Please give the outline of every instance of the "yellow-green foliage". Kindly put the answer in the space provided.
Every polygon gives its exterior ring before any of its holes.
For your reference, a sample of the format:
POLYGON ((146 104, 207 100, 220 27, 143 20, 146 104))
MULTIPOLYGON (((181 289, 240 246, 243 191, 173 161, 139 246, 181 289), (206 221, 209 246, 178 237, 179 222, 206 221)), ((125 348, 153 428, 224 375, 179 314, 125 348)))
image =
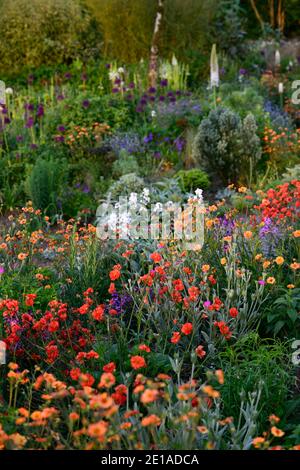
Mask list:
POLYGON ((77 56, 80 48, 79 36, 88 28, 90 19, 82 11, 80 4, 77 0, 1 0, 0 5, 0 71, 13 72, 26 66, 33 67, 48 64, 58 63, 77 56))
MULTIPOLYGON (((136 62, 142 58, 148 58, 153 31, 157 4, 156 0, 85 0, 86 5, 91 9, 101 25, 104 41, 104 55, 119 59, 125 63, 136 62)), ((184 59, 187 51, 192 48, 197 49, 205 47, 208 36, 208 29, 210 21, 215 14, 216 0, 165 0, 165 9, 163 19, 162 32, 160 40, 160 50, 163 57, 171 58, 174 53, 179 60, 184 59)))

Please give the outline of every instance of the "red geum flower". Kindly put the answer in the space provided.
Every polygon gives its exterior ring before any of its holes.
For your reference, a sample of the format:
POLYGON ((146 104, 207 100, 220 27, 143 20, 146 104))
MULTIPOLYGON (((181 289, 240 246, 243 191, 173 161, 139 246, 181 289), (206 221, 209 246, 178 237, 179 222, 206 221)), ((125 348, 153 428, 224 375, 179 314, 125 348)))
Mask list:
POLYGON ((182 326, 181 331, 184 335, 189 335, 191 334, 193 330, 193 326, 192 323, 186 323, 182 326))
POLYGON ((150 259, 155 263, 159 263, 160 262, 162 258, 161 254, 160 254, 156 252, 155 252, 150 255, 150 259))
POLYGON ((26 294, 25 298, 25 302, 26 306, 31 307, 34 305, 34 302, 37 296, 37 294, 26 294))
POLYGON ((206 356, 206 353, 203 346, 201 345, 199 345, 195 350, 197 356, 202 359, 202 358, 206 356))
POLYGON ((178 332, 174 332, 171 339, 171 343, 176 344, 180 341, 181 337, 180 333, 178 332))
POLYGON ((237 317, 239 312, 238 311, 235 307, 231 307, 233 308, 230 308, 229 313, 232 318, 233 318, 237 317))
POLYGON ((113 362, 111 362, 103 366, 103 371, 109 373, 107 372, 114 373, 116 369, 116 364, 113 362))
POLYGON ((78 380, 80 376, 81 372, 82 371, 78 368, 74 368, 70 370, 70 377, 74 380, 78 380))
POLYGON ((114 281, 118 279, 121 275, 121 265, 117 264, 119 265, 115 265, 112 270, 109 274, 111 281, 114 281))
POLYGON ((93 319, 97 321, 102 321, 104 319, 105 309, 104 305, 99 305, 93 310, 92 315, 93 319))
POLYGON ((146 367, 146 363, 145 359, 141 356, 137 355, 130 357, 130 361, 132 368, 136 370, 141 368, 146 367))
POLYGON ((141 344, 140 346, 139 344, 139 350, 144 351, 148 353, 150 353, 151 349, 145 344, 141 344))

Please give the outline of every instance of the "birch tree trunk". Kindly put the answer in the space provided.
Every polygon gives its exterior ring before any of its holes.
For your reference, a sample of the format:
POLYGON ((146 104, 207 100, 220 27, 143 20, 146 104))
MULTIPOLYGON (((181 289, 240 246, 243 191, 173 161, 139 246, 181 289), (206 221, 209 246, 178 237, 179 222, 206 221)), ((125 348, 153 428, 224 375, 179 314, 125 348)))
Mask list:
POLYGON ((156 87, 157 83, 158 71, 159 48, 158 47, 162 21, 164 6, 164 0, 158 0, 158 4, 152 40, 150 56, 149 71, 148 77, 149 81, 149 87, 156 87))

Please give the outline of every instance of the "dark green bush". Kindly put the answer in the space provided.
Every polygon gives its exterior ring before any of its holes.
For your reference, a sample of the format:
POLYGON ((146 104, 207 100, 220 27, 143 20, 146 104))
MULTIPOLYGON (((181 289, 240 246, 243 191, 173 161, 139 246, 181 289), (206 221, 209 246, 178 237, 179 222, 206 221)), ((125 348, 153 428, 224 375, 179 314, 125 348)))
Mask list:
POLYGON ((59 195, 62 191, 64 183, 66 180, 66 175, 67 171, 66 164, 67 163, 52 159, 50 160, 38 159, 27 178, 27 191, 33 203, 34 207, 42 210, 51 215, 56 214, 59 210, 57 204, 59 195))

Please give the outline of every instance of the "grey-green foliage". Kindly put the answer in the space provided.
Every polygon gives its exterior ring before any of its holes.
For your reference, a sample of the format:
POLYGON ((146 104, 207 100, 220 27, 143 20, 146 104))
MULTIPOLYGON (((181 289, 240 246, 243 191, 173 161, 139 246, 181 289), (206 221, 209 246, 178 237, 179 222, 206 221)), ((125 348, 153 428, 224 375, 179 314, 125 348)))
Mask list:
POLYGON ((261 131, 263 131, 265 123, 266 114, 264 110, 264 100, 262 95, 260 92, 260 85, 258 82, 253 80, 253 85, 243 87, 243 90, 232 90, 228 84, 221 85, 222 107, 229 108, 235 112, 238 112, 241 118, 245 118, 250 112, 254 115, 259 127, 261 131))
POLYGON ((120 179, 113 183, 109 189, 107 194, 110 194, 111 199, 114 200, 121 196, 130 195, 132 192, 141 193, 145 186, 145 183, 143 179, 134 173, 130 173, 120 177, 120 179))
POLYGON ((33 203, 34 207, 42 210, 51 215, 56 213, 58 209, 57 205, 59 196, 62 191, 65 182, 67 169, 65 162, 61 162, 53 159, 49 160, 39 159, 32 168, 32 169, 27 178, 26 185, 28 194, 33 203))
POLYGON ((113 164, 113 173, 115 177, 119 177, 130 173, 134 173, 138 174, 139 172, 139 167, 138 163, 136 159, 133 155, 129 155, 125 149, 123 149, 119 152, 119 156, 118 158, 113 164))
POLYGON ((255 167, 261 156, 261 151, 260 140, 256 133, 257 131, 257 125, 254 117, 251 113, 242 120, 238 114, 228 109, 219 107, 217 109, 210 112, 207 118, 202 121, 199 127, 194 143, 194 157, 202 167, 203 167, 211 174, 216 175, 226 184, 230 182, 249 183, 253 176, 255 167))

